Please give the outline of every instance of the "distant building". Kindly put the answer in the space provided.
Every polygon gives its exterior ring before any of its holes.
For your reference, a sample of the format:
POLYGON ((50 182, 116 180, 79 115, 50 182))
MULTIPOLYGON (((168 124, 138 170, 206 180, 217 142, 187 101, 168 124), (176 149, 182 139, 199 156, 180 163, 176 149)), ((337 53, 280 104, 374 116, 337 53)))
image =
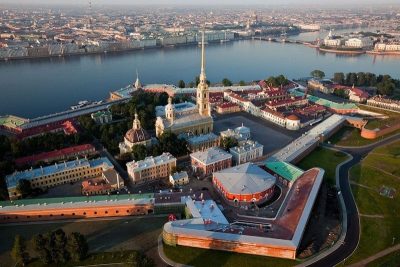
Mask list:
POLYGON ((108 110, 106 111, 100 111, 91 114, 91 118, 98 124, 106 124, 112 122, 113 116, 112 118, 112 113, 108 110))
POLYGON ((121 154, 131 152, 134 145, 143 145, 147 147, 151 145, 151 139, 149 133, 141 127, 141 123, 138 117, 137 113, 135 113, 135 120, 134 118, 132 129, 128 130, 124 137, 124 142, 119 143, 120 152, 121 154))
POLYGON ((272 196, 275 188, 276 178, 256 165, 249 163, 247 163, 213 173, 213 185, 224 198, 233 204, 238 203, 257 203, 264 202, 272 196))
POLYGON ((330 30, 328 35, 324 38, 323 42, 325 46, 334 47, 338 47, 344 44, 344 40, 338 36, 335 36, 333 35, 331 30, 330 30))
POLYGON ((50 166, 27 170, 6 176, 6 183, 10 199, 14 199, 20 196, 16 189, 19 181, 23 179, 30 181, 32 188, 40 188, 44 190, 55 186, 78 181, 85 178, 92 178, 101 176, 104 171, 114 168, 113 164, 105 157, 91 160, 83 159, 77 159, 73 161, 56 164, 50 166))
POLYGON ((329 80, 324 80, 310 79, 308 82, 308 87, 312 89, 317 90, 321 92, 326 94, 330 94, 334 92, 334 90, 331 85, 332 85, 332 82, 329 80))
POLYGON ((349 100, 360 103, 365 103, 367 100, 369 96, 369 94, 363 90, 359 88, 357 88, 353 86, 348 92, 349 98, 349 100))
POLYGON ((375 96, 367 100, 367 105, 396 111, 400 111, 400 102, 399 100, 395 100, 381 96, 375 96))
POLYGON ((232 155, 224 150, 216 147, 214 147, 202 152, 197 152, 190 154, 191 161, 191 165, 194 172, 206 176, 210 175, 214 172, 227 168, 231 167, 232 163, 232 155))
POLYGON ((375 44, 374 50, 376 51, 391 52, 395 51, 396 52, 400 52, 400 43, 392 42, 394 43, 379 43, 375 44))
POLYGON ((171 170, 176 167, 176 158, 172 156, 169 152, 168 152, 156 157, 148 157, 143 160, 139 161, 134 161, 126 163, 128 172, 130 178, 134 184, 139 184, 153 181, 169 177, 171 170))
POLYGON ((230 148, 230 153, 231 153, 233 157, 233 161, 234 161, 236 165, 239 165, 261 157, 263 154, 263 145, 255 141, 249 140, 244 143, 244 144, 234 147, 230 148))
POLYGON ((218 104, 216 107, 216 109, 217 113, 222 114, 224 114, 238 112, 241 110, 239 105, 235 104, 237 103, 223 102, 225 103, 218 104))
POLYGON ((345 45, 346 47, 355 48, 366 48, 371 47, 373 46, 373 42, 371 38, 367 37, 364 37, 360 38, 351 38, 345 41, 345 45))
POLYGON ((173 174, 170 175, 169 178, 170 183, 174 186, 180 185, 184 185, 189 183, 189 179, 188 175, 186 171, 181 171, 183 172, 177 172, 173 174))

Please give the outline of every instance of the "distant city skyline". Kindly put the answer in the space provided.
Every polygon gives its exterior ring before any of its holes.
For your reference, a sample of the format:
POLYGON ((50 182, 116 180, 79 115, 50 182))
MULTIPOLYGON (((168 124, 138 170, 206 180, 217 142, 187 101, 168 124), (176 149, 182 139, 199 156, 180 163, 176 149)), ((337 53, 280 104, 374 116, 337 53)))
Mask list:
MULTIPOLYGON (((201 6, 210 5, 285 5, 289 4, 294 5, 327 5, 331 6, 346 5, 357 5, 364 4, 373 5, 378 4, 373 0, 337 0, 333 3, 329 0, 249 0, 245 3, 240 0, 218 0, 220 1, 210 0, 155 0, 150 2, 145 0, 137 0, 133 2, 130 0, 113 0, 111 4, 109 0, 92 0, 92 5, 111 5, 115 4, 120 5, 203 5, 201 6)), ((55 5, 60 4, 72 4, 76 5, 79 4, 86 5, 90 0, 1 0, 0 4, 51 4, 55 5)), ((379 5, 384 4, 400 4, 400 0, 384 0, 379 2, 379 5)))

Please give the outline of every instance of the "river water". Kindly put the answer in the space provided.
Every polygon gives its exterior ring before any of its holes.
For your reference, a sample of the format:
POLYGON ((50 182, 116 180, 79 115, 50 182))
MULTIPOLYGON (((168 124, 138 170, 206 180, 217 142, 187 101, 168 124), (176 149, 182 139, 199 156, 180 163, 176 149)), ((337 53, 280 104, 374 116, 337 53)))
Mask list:
MULTIPOLYGON (((196 46, 144 50, 122 53, 25 60, 0 62, 0 115, 13 114, 30 118, 67 109, 81 100, 100 100, 108 97, 109 92, 120 88, 135 81, 137 68, 142 83, 171 83, 176 84, 178 80, 182 79, 189 83, 200 71, 200 48, 196 46)), ((312 48, 297 44, 289 44, 273 43, 265 41, 238 41, 222 44, 210 44, 206 49, 207 66, 206 71, 208 79, 212 82, 219 82, 225 77, 235 81, 243 80, 247 81, 263 79, 271 75, 283 74, 290 78, 298 78, 308 76, 313 69, 321 69, 330 77, 335 72, 371 72, 379 74, 389 74, 394 77, 400 78, 400 56, 373 56, 369 55, 351 56, 322 53, 312 48)), ((313 40, 318 37, 323 37, 327 33, 304 33, 292 39, 313 40)))

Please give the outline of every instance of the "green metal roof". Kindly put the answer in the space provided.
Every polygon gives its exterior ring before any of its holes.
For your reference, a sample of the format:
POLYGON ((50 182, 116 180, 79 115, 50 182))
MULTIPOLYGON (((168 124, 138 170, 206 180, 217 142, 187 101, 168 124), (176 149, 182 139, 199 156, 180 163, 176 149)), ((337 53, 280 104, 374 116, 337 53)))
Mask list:
POLYGON ((153 198, 155 194, 151 193, 147 193, 145 194, 138 194, 108 195, 86 196, 73 197, 53 198, 43 198, 25 199, 10 201, 1 201, 0 206, 9 206, 18 205, 18 206, 22 205, 26 206, 29 205, 39 205, 47 204, 68 203, 72 202, 73 203, 89 201, 97 201, 95 202, 102 201, 111 200, 115 201, 118 200, 122 200, 133 199, 131 200, 153 198))
POLYGON ((291 182, 293 182, 304 173, 302 170, 293 165, 286 162, 280 161, 267 161, 265 164, 266 167, 271 170, 275 173, 282 177, 291 182))
MULTIPOLYGON (((326 107, 329 108, 338 109, 336 110, 345 109, 358 109, 357 105, 356 105, 353 103, 339 103, 335 102, 325 99, 315 96, 311 95, 307 95, 308 100, 315 103, 326 107)), ((304 93, 297 90, 294 90, 290 93, 296 96, 302 96, 305 94, 304 93)))

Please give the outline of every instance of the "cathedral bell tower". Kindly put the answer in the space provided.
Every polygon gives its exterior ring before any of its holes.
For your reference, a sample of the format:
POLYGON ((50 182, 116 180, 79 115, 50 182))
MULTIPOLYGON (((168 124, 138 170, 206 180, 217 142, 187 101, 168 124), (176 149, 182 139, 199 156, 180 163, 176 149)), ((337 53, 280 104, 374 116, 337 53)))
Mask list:
POLYGON ((197 107, 199 111, 199 114, 203 116, 210 116, 211 112, 209 102, 209 91, 207 82, 206 78, 205 67, 205 40, 204 31, 203 29, 202 35, 201 50, 202 48, 201 62, 201 66, 200 81, 197 88, 197 107))
POLYGON ((172 103, 172 99, 170 96, 168 99, 168 103, 165 107, 165 113, 166 119, 170 121, 172 123, 173 123, 175 116, 175 112, 174 107, 172 103))

